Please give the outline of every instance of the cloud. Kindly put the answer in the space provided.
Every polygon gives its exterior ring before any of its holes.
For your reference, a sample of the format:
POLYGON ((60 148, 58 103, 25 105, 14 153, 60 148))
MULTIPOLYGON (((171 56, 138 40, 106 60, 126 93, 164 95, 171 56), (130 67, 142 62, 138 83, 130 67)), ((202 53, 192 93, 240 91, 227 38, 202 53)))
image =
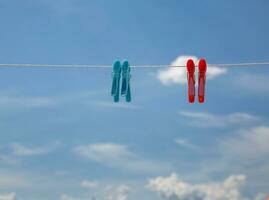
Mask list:
POLYGON ((74 151, 79 154, 89 158, 96 161, 103 161, 104 157, 106 159, 122 157, 128 157, 133 155, 128 151, 126 147, 122 145, 110 143, 99 143, 97 144, 92 144, 85 146, 80 146, 75 148, 74 151))
POLYGON ((62 200, 82 200, 65 194, 62 194, 60 198, 62 200))
POLYGON ((121 185, 116 188, 111 190, 110 190, 105 199, 108 200, 128 200, 128 194, 130 190, 131 189, 127 186, 125 185, 121 185))
POLYGON ((46 146, 33 148, 27 147, 20 144, 16 143, 11 144, 10 146, 13 152, 12 153, 17 156, 29 156, 44 155, 49 153, 53 151, 61 145, 61 143, 57 141, 58 142, 54 142, 46 146))
POLYGON ((29 108, 41 108, 54 106, 57 104, 55 100, 51 98, 47 97, 35 97, 27 96, 9 95, 1 95, 0 98, 0 107, 3 108, 13 108, 11 109, 18 108, 24 108, 22 109, 29 108))
POLYGON ((245 184, 246 178, 244 175, 233 175, 229 177, 222 182, 210 183, 198 184, 196 185, 187 183, 183 181, 179 180, 177 174, 173 173, 171 176, 165 177, 159 177, 149 180, 147 187, 152 191, 156 192, 163 197, 167 199, 180 200, 239 200, 244 200, 240 193, 240 188, 245 184))
POLYGON ((200 159, 191 160, 186 164, 193 166, 192 171, 188 170, 185 176, 197 179, 208 179, 217 175, 215 174, 245 174, 250 180, 247 184, 247 188, 252 188, 251 192, 265 192, 268 185, 269 177, 268 179, 269 165, 268 157, 269 153, 269 147, 268 143, 269 139, 269 126, 256 126, 256 127, 241 129, 227 133, 216 140, 212 141, 211 145, 203 146, 203 153, 200 159))
POLYGON ((97 107, 95 106, 102 108, 107 108, 122 109, 137 109, 141 107, 133 105, 132 104, 126 103, 117 104, 113 102, 97 101, 92 101, 94 102, 90 102, 89 104, 94 106, 97 107))
POLYGON ((17 198, 16 199, 16 194, 14 193, 8 193, 10 194, 6 194, 0 195, 0 200, 16 200, 17 198))
POLYGON ((60 200, 97 200, 97 198, 95 197, 74 197, 66 194, 62 194, 60 198, 60 200))
POLYGON ((255 200, 264 200, 268 200, 269 197, 265 194, 263 193, 258 194, 255 198, 255 200), (268 199, 266 199, 266 198, 267 198, 268 199))
POLYGON ((106 166, 120 169, 130 171, 144 173, 154 173, 170 169, 170 167, 165 164, 159 163, 160 162, 149 161, 141 158, 132 152, 125 146, 119 144, 107 143, 98 143, 94 144, 84 145, 73 148, 73 152, 80 156, 84 157, 92 161, 100 163, 106 165, 106 166))
MULTIPOLYGON (((128 200, 128 197, 129 193, 131 190, 127 185, 123 184, 118 186, 108 185, 104 184, 106 185, 102 185, 102 189, 100 192, 99 190, 100 194, 98 197, 98 199, 110 200, 128 200)), ((95 196, 89 197, 91 196, 78 197, 74 197, 66 194, 62 194, 60 199, 63 200, 97 200, 97 198, 95 196)))
POLYGON ((2 163, 10 165, 16 165, 20 162, 19 161, 11 156, 7 155, 4 155, 0 153, 0 163, 2 163))
POLYGON ((180 138, 177 138, 175 141, 176 144, 182 147, 187 148, 191 150, 198 151, 200 151, 200 148, 188 141, 188 140, 180 138))
POLYGON ((206 128, 219 128, 231 126, 239 124, 251 124, 259 122, 260 120, 259 118, 253 115, 246 113, 235 113, 218 115, 206 112, 199 112, 183 111, 178 113, 185 118, 189 118, 192 120, 188 121, 189 125, 197 127, 206 128))
POLYGON ((81 182, 81 187, 88 189, 93 189, 97 187, 98 186, 98 182, 94 181, 85 180, 81 182))
POLYGON ((269 90, 268 80, 269 78, 267 75, 261 74, 255 74, 251 73, 253 74, 242 74, 237 77, 236 76, 235 83, 236 85, 247 90, 251 92, 258 93, 260 93, 264 95, 268 94, 269 90))
POLYGON ((269 127, 263 126, 258 126, 260 127, 255 127, 251 129, 243 130, 239 131, 239 135, 235 136, 232 137, 222 141, 220 145, 220 150, 226 157, 231 158, 240 162, 244 161, 253 163, 256 160, 267 160, 267 158, 269 154, 269 147, 268 143, 269 139, 269 127))
POLYGON ((25 188, 30 186, 31 185, 31 181, 29 179, 25 174, 26 173, 20 173, 12 171, 13 172, 5 171, 7 170, 3 171, 1 169, 0 174, 0 188, 2 189, 6 188, 7 189, 11 188, 15 189, 20 188, 25 188))
MULTIPOLYGON (((166 69, 161 70, 157 73, 157 77, 163 85, 168 85, 166 86, 177 84, 186 84, 187 82, 187 78, 186 69, 184 68, 172 68, 174 67, 166 69)), ((228 71, 224 68, 222 68, 211 66, 209 66, 207 72, 207 79, 213 79, 217 77, 226 73, 228 71)), ((198 58, 194 56, 179 56, 170 64, 173 66, 185 66, 188 59, 193 59, 196 64, 198 64, 198 58)))

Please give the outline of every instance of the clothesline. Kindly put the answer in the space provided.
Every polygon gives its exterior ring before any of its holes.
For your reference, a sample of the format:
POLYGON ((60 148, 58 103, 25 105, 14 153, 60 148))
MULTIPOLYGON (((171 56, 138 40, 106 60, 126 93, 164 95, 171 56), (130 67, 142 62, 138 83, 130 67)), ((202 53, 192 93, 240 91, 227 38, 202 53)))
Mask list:
MULTIPOLYGON (((13 64, 8 63, 4 64, 5 63, 0 63, 0 67, 4 68, 7 67, 12 67, 17 68, 15 67, 24 68, 110 68, 110 70, 112 66, 110 65, 97 65, 77 64, 25 64, 21 63, 13 64)), ((219 67, 247 67, 264 66, 268 66, 269 68, 269 61, 267 62, 263 62, 237 63, 233 63, 213 64, 208 64, 208 67, 214 67, 212 66, 219 67)), ((165 68, 169 67, 174 68, 184 68, 187 66, 185 65, 131 65, 132 68, 165 68)))
POLYGON ((269 66, 269 61, 249 62, 230 63, 214 64, 207 64, 206 59, 200 59, 196 65, 193 59, 188 59, 187 64, 177 65, 142 65, 130 65, 128 61, 120 62, 119 60, 115 61, 113 65, 108 65, 68 64, 29 64, 18 63, 14 64, 10 63, 0 63, 0 68, 63 68, 92 68, 99 69, 103 68, 112 69, 112 80, 111 95, 115 102, 119 102, 120 96, 125 97, 126 102, 131 102, 131 89, 130 85, 131 73, 131 68, 185 68, 187 72, 188 94, 189 103, 194 103, 196 94, 196 83, 195 68, 197 67, 199 72, 198 73, 197 81, 198 85, 198 103, 204 103, 205 97, 205 93, 206 75, 207 67, 246 67, 265 66, 269 66))

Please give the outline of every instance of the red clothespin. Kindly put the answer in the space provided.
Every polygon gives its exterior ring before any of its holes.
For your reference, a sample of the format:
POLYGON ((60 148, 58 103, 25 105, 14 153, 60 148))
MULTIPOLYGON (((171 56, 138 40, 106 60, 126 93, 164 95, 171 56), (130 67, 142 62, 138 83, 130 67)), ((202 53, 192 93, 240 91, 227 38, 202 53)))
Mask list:
POLYGON ((190 58, 187 62, 187 71, 188 87, 188 93, 189 103, 194 103, 195 99, 195 65, 193 60, 191 59, 190 58))
POLYGON ((198 84, 198 97, 199 103, 204 103, 205 89, 206 80, 206 76, 207 64, 205 59, 200 59, 199 62, 198 67, 199 67, 198 84))

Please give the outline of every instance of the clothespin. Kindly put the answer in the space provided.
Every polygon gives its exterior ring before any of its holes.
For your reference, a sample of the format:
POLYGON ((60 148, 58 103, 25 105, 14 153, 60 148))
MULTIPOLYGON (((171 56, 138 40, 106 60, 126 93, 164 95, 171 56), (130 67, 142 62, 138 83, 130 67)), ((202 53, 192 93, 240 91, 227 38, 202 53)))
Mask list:
POLYGON ((198 84, 198 97, 199 103, 204 103, 205 89, 206 79, 206 75, 207 67, 206 60, 204 59, 200 59, 199 62, 198 67, 199 67, 198 84))
POLYGON ((113 65, 112 79, 112 83, 111 94, 114 98, 114 102, 119 102, 119 96, 120 86, 121 70, 121 65, 120 61, 115 61, 113 65))
POLYGON ((131 96, 130 79, 131 78, 130 71, 130 66, 128 61, 124 61, 122 65, 122 83, 121 92, 121 96, 125 96, 126 100, 126 102, 130 102, 131 100, 131 96))
POLYGON ((190 58, 187 62, 187 67, 186 65, 187 71, 188 87, 188 93, 189 103, 194 103, 195 99, 195 65, 193 60, 191 59, 190 58))

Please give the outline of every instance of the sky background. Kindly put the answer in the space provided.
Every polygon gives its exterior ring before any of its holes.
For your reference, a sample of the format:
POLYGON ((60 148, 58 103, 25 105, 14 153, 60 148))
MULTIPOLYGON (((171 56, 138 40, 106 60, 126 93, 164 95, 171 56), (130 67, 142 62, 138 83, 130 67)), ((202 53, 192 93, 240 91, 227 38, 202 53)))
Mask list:
MULTIPOLYGON (((184 69, 132 69, 131 89, 133 102, 126 104, 123 98, 117 105, 110 96, 111 80, 111 69, 66 69, 0 68, 0 200, 166 200, 263 200, 269 191, 269 122, 269 87, 268 82, 269 70, 268 66, 251 68, 209 69, 205 104, 187 104, 187 94, 186 75, 184 69)), ((0 63, 74 64, 111 65, 117 59, 127 59, 131 64, 183 64, 191 56, 196 60, 202 56, 211 64, 264 61, 269 61, 269 16, 268 12, 269 2, 265 0, 220 0, 216 1, 206 0, 139 0, 133 1, 115 0, 111 1, 99 0, 0 0, 0 63)))

